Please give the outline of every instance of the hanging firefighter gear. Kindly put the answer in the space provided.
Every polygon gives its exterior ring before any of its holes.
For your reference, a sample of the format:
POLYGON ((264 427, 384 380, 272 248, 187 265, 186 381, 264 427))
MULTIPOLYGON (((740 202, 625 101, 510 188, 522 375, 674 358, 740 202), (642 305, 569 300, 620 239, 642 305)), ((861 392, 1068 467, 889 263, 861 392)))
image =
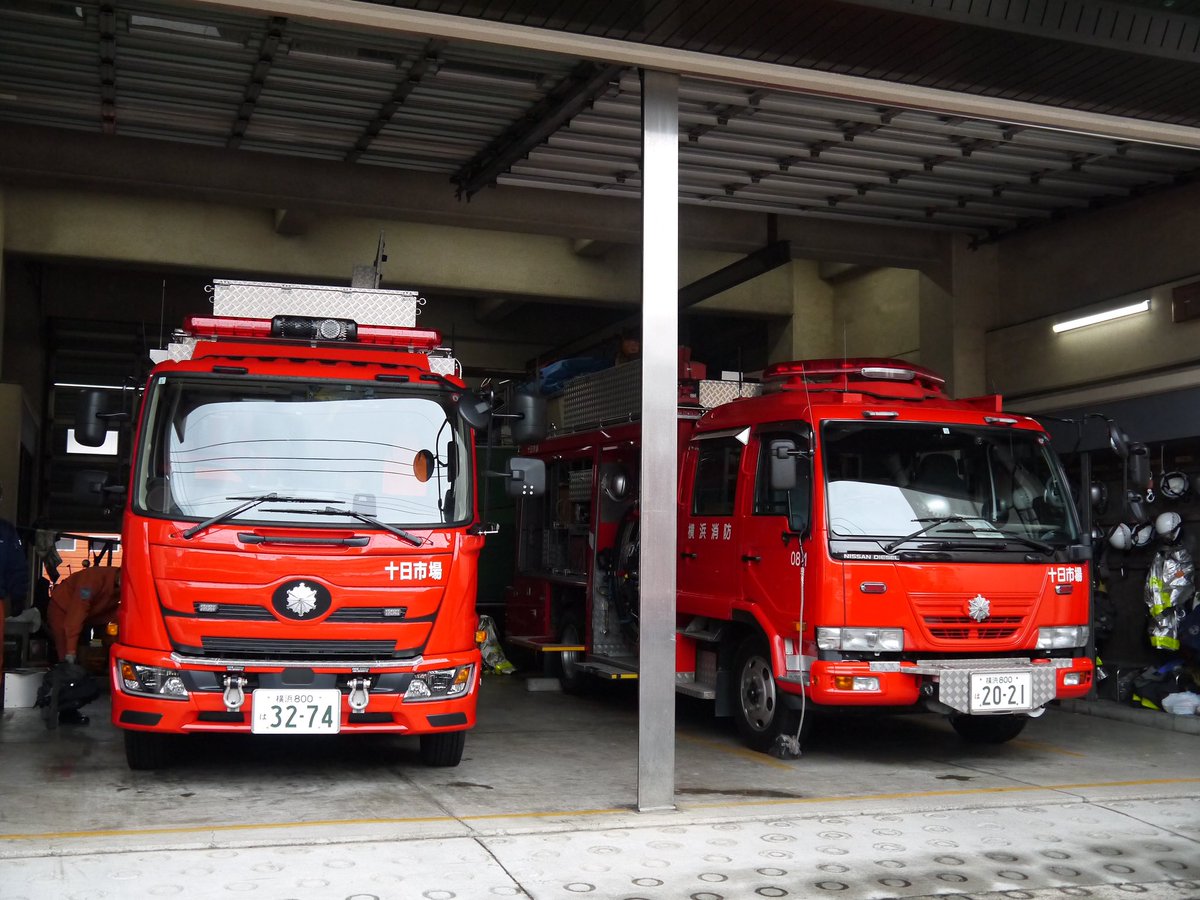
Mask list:
POLYGON ((1191 610, 1195 594, 1194 575, 1194 564, 1190 553, 1182 546, 1161 548, 1156 554, 1148 572, 1144 594, 1150 617, 1148 629, 1151 646, 1155 649, 1176 652, 1180 649, 1179 632, 1179 621, 1191 610))

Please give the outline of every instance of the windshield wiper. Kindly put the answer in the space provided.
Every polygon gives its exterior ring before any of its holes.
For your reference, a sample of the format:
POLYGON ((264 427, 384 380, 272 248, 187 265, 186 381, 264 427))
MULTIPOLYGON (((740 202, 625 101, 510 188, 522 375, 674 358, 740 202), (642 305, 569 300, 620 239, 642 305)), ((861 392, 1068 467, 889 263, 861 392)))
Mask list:
POLYGON ((231 519, 250 509, 268 501, 302 503, 323 502, 318 499, 286 496, 272 492, 252 497, 236 496, 225 497, 229 500, 244 500, 245 502, 197 524, 182 532, 181 537, 189 540, 199 533, 214 525, 231 519))
MULTIPOLYGON (((323 509, 295 509, 265 510, 269 512, 283 512, 299 514, 320 515, 336 515, 352 517, 364 523, 388 532, 416 546, 420 546, 424 543, 423 539, 402 529, 381 521, 374 517, 352 509, 337 509, 331 506, 327 506, 323 509)), ((310 502, 323 502, 321 501, 306 501, 310 502)))
POLYGON ((923 517, 916 518, 912 521, 923 523, 922 527, 911 533, 888 543, 883 548, 886 553, 891 553, 902 544, 922 535, 943 524, 958 523, 964 523, 968 518, 960 515, 947 515, 945 516, 923 517))
POLYGON ((1016 542, 1037 550, 1045 554, 1054 554, 1055 548, 1050 544, 1028 537, 1001 532, 1003 540, 1008 541, 1016 542))
MULTIPOLYGON (((943 524, 964 523, 972 521, 989 522, 986 518, 980 516, 948 515, 947 516, 921 517, 913 520, 925 524, 919 529, 884 546, 884 552, 891 553, 902 544, 922 535, 943 524)), ((972 529, 974 536, 981 540, 996 541, 996 540, 1017 542, 1047 554, 1051 554, 1055 551, 1052 546, 1028 537, 1014 535, 995 529, 984 535, 975 534, 972 529)))

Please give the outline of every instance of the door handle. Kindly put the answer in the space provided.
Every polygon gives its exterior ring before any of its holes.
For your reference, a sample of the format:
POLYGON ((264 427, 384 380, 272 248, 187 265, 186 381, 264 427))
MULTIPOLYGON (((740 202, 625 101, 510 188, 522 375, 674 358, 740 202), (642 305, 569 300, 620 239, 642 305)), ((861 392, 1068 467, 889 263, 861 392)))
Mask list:
POLYGON ((680 554, 682 558, 687 559, 693 559, 697 558, 697 553, 689 551, 685 551, 680 554))
POLYGON ((762 557, 759 555, 743 554, 741 558, 743 562, 754 563, 761 562, 762 557))

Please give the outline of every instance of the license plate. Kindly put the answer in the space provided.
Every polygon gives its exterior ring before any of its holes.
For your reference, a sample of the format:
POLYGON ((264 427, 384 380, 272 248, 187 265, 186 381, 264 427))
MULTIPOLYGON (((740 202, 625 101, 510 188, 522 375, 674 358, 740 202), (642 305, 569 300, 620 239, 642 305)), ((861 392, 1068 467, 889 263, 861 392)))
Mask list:
POLYGON ((289 734, 327 734, 338 733, 340 729, 341 692, 336 689, 297 690, 291 689, 257 689, 252 694, 252 732, 256 734, 276 733, 289 734))
POLYGON ((1000 712, 1031 709, 1031 673, 976 673, 971 675, 970 682, 971 698, 970 705, 972 713, 1000 712))

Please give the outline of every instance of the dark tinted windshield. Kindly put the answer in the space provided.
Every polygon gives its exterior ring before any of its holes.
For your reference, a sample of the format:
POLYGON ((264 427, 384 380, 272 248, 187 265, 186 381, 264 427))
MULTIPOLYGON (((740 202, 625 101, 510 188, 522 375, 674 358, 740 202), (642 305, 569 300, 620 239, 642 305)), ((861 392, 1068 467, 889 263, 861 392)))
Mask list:
POLYGON ((273 493, 319 501, 276 505, 268 501, 243 515, 245 519, 292 524, 339 524, 340 517, 307 515, 304 510, 341 506, 395 525, 430 525, 467 520, 470 506, 468 445, 447 393, 393 386, 354 383, 202 378, 194 377, 158 377, 150 387, 133 502, 139 512, 205 520, 237 505, 235 498, 273 493))
POLYGON ((1047 542, 1074 541, 1078 535, 1068 491, 1045 437, 1037 433, 1010 428, 994 428, 918 423, 876 422, 831 422, 824 425, 822 443, 830 533, 834 537, 903 537, 930 523, 929 537, 1024 538, 1047 542))

